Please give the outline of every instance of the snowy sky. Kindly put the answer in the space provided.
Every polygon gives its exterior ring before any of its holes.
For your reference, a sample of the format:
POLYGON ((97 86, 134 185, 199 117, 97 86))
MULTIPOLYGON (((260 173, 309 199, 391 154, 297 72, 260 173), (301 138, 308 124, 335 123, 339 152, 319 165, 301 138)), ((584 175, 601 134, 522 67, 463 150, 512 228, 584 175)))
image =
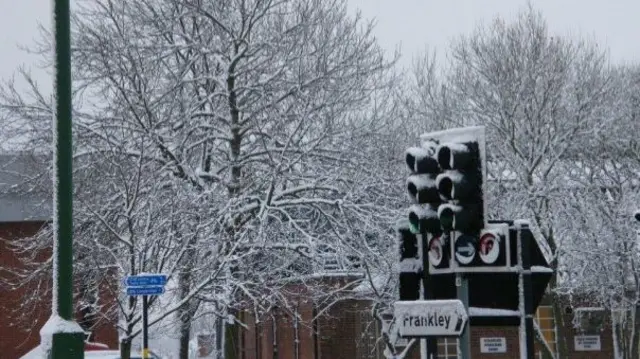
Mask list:
MULTIPOLYGON (((359 8, 367 18, 375 18, 377 22, 376 35, 384 47, 391 51, 401 43, 403 55, 402 65, 411 64, 411 56, 427 47, 443 53, 451 38, 471 32, 476 24, 490 21, 497 15, 507 19, 513 18, 518 11, 526 6, 526 0, 349 0, 352 10, 359 8)), ((613 60, 618 63, 640 60, 640 42, 636 40, 640 31, 640 22, 636 20, 640 12, 640 0, 531 0, 535 8, 542 11, 553 32, 563 34, 579 34, 593 38, 603 45, 608 46, 613 60)), ((18 49, 18 44, 30 44, 37 36, 38 22, 49 28, 51 24, 51 0, 0 0, 0 30, 2 34, 0 45, 1 60, 0 77, 9 78, 19 65, 34 67, 37 58, 18 49)), ((49 77, 41 72, 38 78, 43 84, 50 84, 49 77)))

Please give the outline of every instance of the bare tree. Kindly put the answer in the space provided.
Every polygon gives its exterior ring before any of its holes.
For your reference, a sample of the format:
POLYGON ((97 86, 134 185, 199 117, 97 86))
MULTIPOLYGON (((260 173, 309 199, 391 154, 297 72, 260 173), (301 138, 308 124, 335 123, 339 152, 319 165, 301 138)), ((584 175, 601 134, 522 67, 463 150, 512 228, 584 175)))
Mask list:
MULTIPOLYGON (((313 261, 311 249, 323 243, 339 253, 358 248, 363 226, 368 223, 384 224, 388 215, 379 204, 388 198, 387 185, 374 172, 381 146, 356 147, 372 138, 381 138, 388 125, 375 109, 391 85, 389 73, 392 63, 386 60, 371 34, 371 25, 347 14, 345 0, 274 1, 270 0, 215 2, 176 0, 144 0, 135 2, 98 0, 83 2, 73 15, 73 56, 76 102, 75 115, 77 198, 77 242, 87 250, 86 260, 104 259, 104 266, 116 266, 119 276, 145 271, 165 271, 175 276, 179 286, 174 303, 162 309, 152 323, 178 311, 183 345, 188 342, 190 320, 201 302, 218 302, 222 318, 239 306, 238 298, 252 298, 266 308, 277 298, 278 278, 308 269, 295 269, 294 263, 313 261), (94 249, 96 238, 107 241, 94 249), (97 250, 111 251, 97 258, 97 250)), ((1 102, 5 122, 33 121, 27 135, 47 143, 49 103, 34 84, 31 98, 5 85, 1 102)), ((121 354, 126 357, 131 339, 139 333, 135 299, 119 301, 118 312, 125 322, 121 354)), ((51 45, 44 41, 42 53, 51 45)))
POLYGON ((640 289, 638 265, 638 228, 633 218, 639 200, 638 191, 638 172, 640 168, 640 160, 636 136, 638 129, 638 108, 639 73, 637 67, 618 67, 614 73, 615 85, 615 101, 605 118, 607 127, 584 142, 581 153, 575 156, 571 169, 575 191, 565 215, 566 220, 559 234, 564 238, 560 260, 561 273, 565 277, 558 289, 564 293, 585 296, 597 301, 610 315, 616 358, 634 358, 638 356, 640 335, 638 324, 640 289))
MULTIPOLYGON (((479 26, 472 35, 457 39, 451 48, 449 63, 444 75, 428 81, 416 76, 413 94, 419 96, 420 108, 430 109, 423 120, 448 126, 487 125, 488 141, 490 218, 531 218, 555 253, 559 246, 556 232, 564 219, 557 216, 563 209, 570 191, 565 182, 567 166, 590 138, 604 130, 607 125, 602 119, 611 108, 613 84, 605 53, 596 44, 551 35, 541 14, 530 7, 520 13, 516 21, 509 23, 497 18, 489 27, 479 26)), ((427 62, 417 69, 419 77, 434 72, 427 62)), ((559 357, 566 355, 566 343, 559 343, 559 357)), ((562 322, 560 307, 555 309, 557 322, 562 322)), ((555 276, 550 286, 557 285, 555 276)))

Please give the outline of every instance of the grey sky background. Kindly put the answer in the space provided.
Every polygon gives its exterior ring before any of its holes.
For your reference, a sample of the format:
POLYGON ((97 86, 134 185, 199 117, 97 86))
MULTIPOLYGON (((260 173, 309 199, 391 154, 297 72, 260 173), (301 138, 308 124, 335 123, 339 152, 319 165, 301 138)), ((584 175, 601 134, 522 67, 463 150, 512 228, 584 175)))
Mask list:
MULTIPOLYGON (((443 59, 451 39, 470 32, 481 22, 488 23, 497 16, 507 19, 514 19, 519 10, 526 8, 527 0, 349 0, 350 10, 360 9, 366 18, 377 20, 375 35, 383 46, 391 52, 400 44, 402 53, 401 65, 410 65, 412 57, 427 48, 438 52, 439 59, 443 59)), ((549 24, 551 32, 561 35, 575 35, 594 39, 604 47, 609 48, 612 60, 616 63, 640 61, 640 0, 530 0, 535 9, 542 11, 549 24)), ((22 65, 33 68, 37 65, 38 58, 19 49, 17 45, 30 45, 38 36, 38 23, 51 27, 51 0, 0 0, 1 7, 0 16, 0 50, 1 56, 0 76, 4 79, 11 77, 17 67, 22 65)), ((51 87, 50 77, 41 71, 37 71, 37 80, 45 86, 51 87)))

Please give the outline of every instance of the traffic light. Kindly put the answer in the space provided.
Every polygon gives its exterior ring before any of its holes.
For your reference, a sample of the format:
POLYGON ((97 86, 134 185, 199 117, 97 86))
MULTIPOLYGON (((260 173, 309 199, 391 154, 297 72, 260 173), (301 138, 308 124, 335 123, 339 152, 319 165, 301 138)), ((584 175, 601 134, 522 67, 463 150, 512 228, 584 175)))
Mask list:
POLYGON ((407 192, 411 201, 413 204, 409 209, 408 217, 413 233, 422 233, 441 234, 441 227, 437 212, 439 206, 442 202, 436 183, 436 178, 441 172, 437 161, 433 156, 436 149, 435 145, 430 147, 411 147, 406 152, 406 162, 412 173, 407 180, 407 192))
POLYGON ((443 171, 436 178, 436 186, 440 195, 446 202, 438 207, 438 217, 443 230, 452 232, 455 259, 462 266, 475 265, 481 231, 485 227, 484 208, 484 171, 482 162, 484 147, 481 141, 475 139, 465 141, 442 143, 437 149, 435 156, 439 166, 443 171))
POLYGON ((422 262, 420 258, 418 239, 416 235, 410 230, 408 222, 405 219, 398 222, 396 226, 396 230, 398 242, 400 259, 399 278, 399 300, 418 300, 420 296, 420 285, 422 273, 422 262))
POLYGON ((412 173, 407 180, 407 192, 413 205, 409 209, 408 217, 411 229, 415 233, 421 233, 426 240, 425 245, 427 245, 429 261, 434 268, 448 268, 450 254, 448 238, 443 231, 438 214, 438 209, 442 202, 442 198, 436 183, 436 179, 442 172, 435 155, 437 150, 437 141, 425 142, 422 147, 411 147, 406 152, 406 162, 412 173))
POLYGON ((477 234, 484 226, 483 191, 483 171, 479 144, 476 140, 464 143, 445 143, 437 148, 437 162, 444 171, 436 177, 436 185, 440 195, 449 202, 439 206, 438 215, 444 230, 454 230, 466 234, 477 234))

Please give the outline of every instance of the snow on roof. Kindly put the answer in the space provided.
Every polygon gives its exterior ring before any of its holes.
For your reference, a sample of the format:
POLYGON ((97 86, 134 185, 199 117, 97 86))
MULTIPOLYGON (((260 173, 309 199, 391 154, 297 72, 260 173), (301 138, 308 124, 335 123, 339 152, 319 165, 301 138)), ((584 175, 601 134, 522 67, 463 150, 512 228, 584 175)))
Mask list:
POLYGON ((439 143, 454 142, 467 142, 471 141, 484 140, 485 126, 471 126, 469 127, 456 128, 426 133, 420 136, 421 142, 424 143, 433 143, 433 139, 437 140, 439 143))
POLYGON ((355 288, 354 286, 353 292, 361 294, 365 294, 372 293, 374 288, 379 291, 385 287, 389 282, 390 277, 389 274, 373 274, 370 279, 365 277, 355 288))
POLYGON ((0 222, 18 222, 30 220, 35 221, 46 221, 51 219, 52 211, 52 199, 41 193, 30 192, 26 193, 17 190, 18 186, 22 184, 30 176, 37 175, 37 169, 42 165, 33 156, 10 153, 2 153, 0 156, 0 222))
POLYGON ((493 317, 500 316, 498 317, 511 316, 520 316, 520 313, 518 311, 502 309, 487 308, 471 307, 469 309, 469 316, 476 317, 493 317))

